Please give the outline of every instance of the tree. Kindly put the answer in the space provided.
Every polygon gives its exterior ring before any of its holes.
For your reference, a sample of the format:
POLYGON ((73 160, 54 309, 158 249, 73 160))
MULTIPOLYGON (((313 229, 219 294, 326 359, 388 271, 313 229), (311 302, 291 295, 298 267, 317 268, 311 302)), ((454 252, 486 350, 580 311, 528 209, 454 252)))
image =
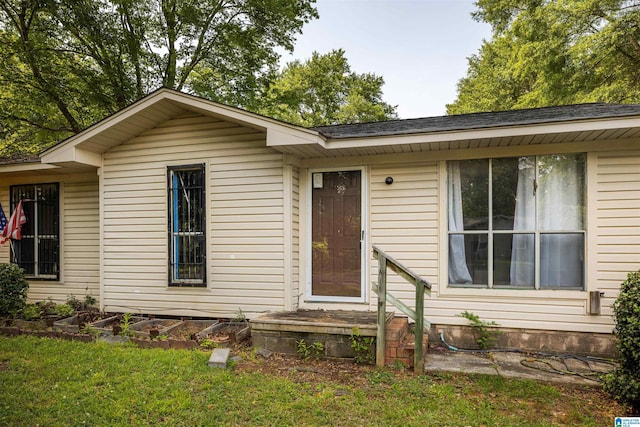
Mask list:
POLYGON ((0 0, 0 138, 0 157, 11 156, 13 149, 36 152, 52 142, 76 132, 161 86, 189 92, 232 105, 255 108, 262 89, 275 73, 279 57, 276 48, 292 51, 295 38, 305 23, 318 16, 311 0, 0 0))
POLYGON ((382 101, 383 78, 370 73, 359 74, 352 72, 343 50, 338 49, 323 55, 314 52, 309 60, 302 62, 298 60, 288 63, 270 86, 263 101, 263 107, 259 109, 262 114, 306 127, 346 123, 378 121, 396 118, 396 108, 382 101))
POLYGON ((448 113, 453 114, 481 111, 492 111, 588 102, 640 103, 640 1, 600 0, 559 1, 555 0, 478 0, 474 18, 490 24, 493 30, 492 39, 484 42, 478 54, 470 57, 467 76, 458 83, 458 97, 454 103, 447 105, 448 113))

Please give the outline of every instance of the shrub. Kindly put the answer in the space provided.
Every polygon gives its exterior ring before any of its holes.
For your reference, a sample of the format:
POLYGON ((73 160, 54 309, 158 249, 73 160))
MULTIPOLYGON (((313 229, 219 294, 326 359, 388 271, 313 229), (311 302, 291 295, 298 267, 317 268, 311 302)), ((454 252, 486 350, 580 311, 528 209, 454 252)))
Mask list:
POLYGON ((24 272, 21 268, 14 264, 0 264, 0 316, 15 316, 19 311, 23 309, 26 304, 28 289, 29 285, 24 276, 24 272))
POLYGON ((22 318, 29 321, 33 320, 37 320, 41 318, 42 316, 41 308, 36 304, 28 304, 23 308, 22 313, 22 318))
POLYGON ((66 304, 72 307, 74 311, 79 311, 83 309, 83 303, 79 300, 73 295, 68 295, 67 297, 66 304))
POLYGON ((36 303, 41 309, 43 315, 46 316, 56 315, 56 310, 57 304, 50 298, 49 298, 45 301, 40 301, 36 303))
POLYGON ((74 307, 71 305, 67 303, 68 304, 60 304, 56 306, 55 311, 56 315, 60 316, 62 318, 69 317, 73 315, 75 311, 74 307))
POLYGON ((94 308, 97 302, 96 298, 90 295, 86 295, 84 301, 85 309, 90 310, 88 309, 94 308))
POLYGON ((617 400, 630 406, 635 413, 640 412, 640 271, 628 274, 626 281, 622 283, 620 293, 613 306, 614 316, 616 324, 614 331, 616 338, 616 345, 620 355, 620 366, 604 377, 604 388, 617 400))
POLYGON ((72 294, 67 296, 66 304, 72 307, 74 311, 78 312, 79 311, 87 311, 91 310, 95 308, 96 300, 93 296, 87 294, 84 299, 85 300, 80 300, 72 294))

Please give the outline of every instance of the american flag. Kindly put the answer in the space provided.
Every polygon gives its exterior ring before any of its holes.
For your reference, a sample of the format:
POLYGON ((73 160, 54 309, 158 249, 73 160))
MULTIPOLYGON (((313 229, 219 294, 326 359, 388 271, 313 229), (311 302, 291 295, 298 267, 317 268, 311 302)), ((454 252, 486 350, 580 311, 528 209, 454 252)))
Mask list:
POLYGON ((2 208, 2 206, 0 203, 0 232, 2 232, 6 226, 8 222, 5 214, 2 208))
POLYGON ((21 228, 23 224, 27 222, 26 216, 23 210, 22 203, 22 199, 16 207, 9 220, 7 224, 5 215, 5 225, 0 233, 0 244, 4 244, 7 240, 12 239, 17 240, 21 240, 22 237, 21 232, 21 228))

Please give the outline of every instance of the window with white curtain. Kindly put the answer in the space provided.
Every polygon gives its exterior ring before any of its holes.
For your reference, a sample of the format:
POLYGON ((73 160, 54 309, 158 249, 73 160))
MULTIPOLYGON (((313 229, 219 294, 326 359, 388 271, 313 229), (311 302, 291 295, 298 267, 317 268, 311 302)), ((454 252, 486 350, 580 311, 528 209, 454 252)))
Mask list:
POLYGON ((448 274, 450 286, 471 287, 541 289, 584 289, 585 215, 585 154, 559 154, 553 155, 451 161, 447 163, 448 217, 448 274))

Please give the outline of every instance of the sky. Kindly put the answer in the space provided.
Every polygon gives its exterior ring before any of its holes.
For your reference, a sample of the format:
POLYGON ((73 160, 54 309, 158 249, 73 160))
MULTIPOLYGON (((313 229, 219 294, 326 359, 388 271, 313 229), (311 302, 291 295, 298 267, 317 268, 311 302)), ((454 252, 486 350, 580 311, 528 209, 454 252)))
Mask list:
POLYGON ((282 65, 295 59, 305 60, 310 58, 313 50, 323 54, 342 47, 353 72, 359 73, 373 73, 385 79, 383 101, 397 106, 398 116, 402 119, 446 115, 446 104, 456 100, 456 83, 466 75, 469 56, 478 52, 483 39, 490 39, 490 28, 487 24, 475 22, 470 15, 475 9, 474 0, 317 0, 316 5, 320 18, 310 22, 303 27, 303 34, 298 37, 293 55, 284 54, 281 61, 282 65))

